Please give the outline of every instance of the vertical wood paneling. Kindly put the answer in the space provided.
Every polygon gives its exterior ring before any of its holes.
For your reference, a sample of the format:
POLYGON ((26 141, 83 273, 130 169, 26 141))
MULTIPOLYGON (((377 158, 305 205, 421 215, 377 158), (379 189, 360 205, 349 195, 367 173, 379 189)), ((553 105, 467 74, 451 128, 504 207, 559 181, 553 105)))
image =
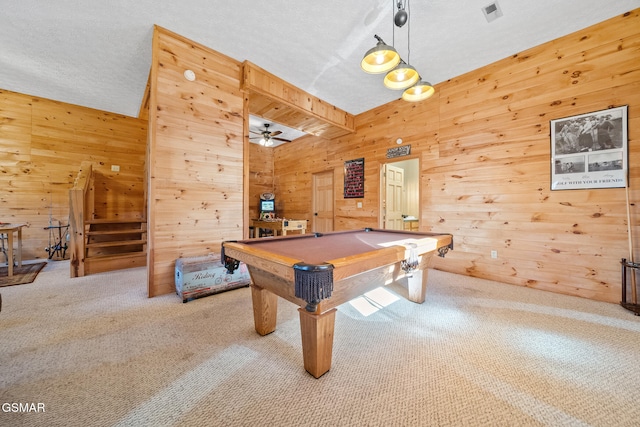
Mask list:
POLYGON ((157 26, 154 33, 152 70, 150 80, 150 136, 148 161, 149 175, 148 289, 151 296, 174 292, 174 267, 176 258, 203 255, 220 250, 220 243, 225 240, 242 238, 244 229, 243 206, 244 129, 243 114, 243 96, 239 88, 241 64, 236 61, 157 26), (197 79, 191 83, 182 76, 186 69, 194 70, 197 79))
POLYGON ((23 229, 23 259, 47 258, 48 254, 44 249, 48 244, 48 232, 43 228, 49 225, 50 215, 55 225, 59 222, 67 225, 69 216, 69 192, 83 160, 92 161, 99 179, 96 183, 96 216, 102 218, 139 217, 143 216, 143 174, 147 124, 145 120, 128 117, 12 92, 0 89, 0 222, 25 222, 29 226, 23 229), (120 166, 120 172, 111 172, 111 164, 120 166))
MULTIPOLYGON (((255 219, 259 218, 259 205, 260 195, 265 192, 274 193, 274 171, 273 167, 274 163, 273 149, 255 144, 249 144, 249 196, 248 200, 249 214, 249 219, 255 219)), ((277 206, 277 211, 281 211, 280 206, 277 206)), ((276 200, 279 204, 281 200, 276 200)))
MULTIPOLYGON (((440 117, 439 140, 441 157, 435 161, 429 174, 427 192, 423 194, 423 224, 433 224, 450 229, 456 236, 456 255, 439 262, 440 267, 453 271, 515 284, 613 302, 620 300, 619 259, 628 255, 624 189, 550 191, 549 176, 550 159, 549 120, 629 103, 631 112, 638 105, 637 86, 640 79, 640 63, 637 52, 639 23, 637 11, 626 17, 619 17, 459 77, 440 86, 440 117), (491 250, 498 250, 498 259, 490 259, 491 250)), ((638 132, 630 128, 630 145, 633 158, 638 132)), ((637 174, 630 162, 632 183, 638 185, 637 174)))
POLYGON ((329 170, 335 167, 328 161, 327 146, 327 140, 312 136, 306 136, 296 140, 294 144, 285 144, 274 149, 274 185, 279 216, 286 218, 312 221, 312 201, 311 197, 313 173, 329 170))
POLYGON ((454 233, 455 249, 444 258, 435 259, 435 267, 452 272, 614 303, 620 300, 620 259, 628 256, 625 189, 550 191, 550 141, 549 120, 629 104, 629 147, 631 218, 637 261, 639 253, 638 200, 640 196, 640 58, 640 9, 626 14, 534 48, 437 85, 436 94, 429 100, 415 104, 397 101, 356 116, 356 134, 329 140, 309 136, 275 150, 276 195, 288 202, 283 205, 285 216, 301 215, 311 209, 311 174, 326 169, 335 169, 336 230, 379 225, 379 172, 388 148, 395 146, 396 138, 401 137, 421 163, 421 229, 454 233), (365 157, 365 198, 356 200, 342 198, 343 161, 365 157), (498 259, 490 258, 491 250, 498 250, 498 259), (355 208, 358 200, 363 202, 363 209, 355 208))

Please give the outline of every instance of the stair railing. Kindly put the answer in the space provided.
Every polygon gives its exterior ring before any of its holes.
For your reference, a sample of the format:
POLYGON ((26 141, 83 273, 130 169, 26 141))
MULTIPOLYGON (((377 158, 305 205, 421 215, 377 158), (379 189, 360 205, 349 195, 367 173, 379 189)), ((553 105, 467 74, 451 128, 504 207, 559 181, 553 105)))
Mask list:
POLYGON ((70 277, 81 277, 85 275, 85 223, 86 220, 93 217, 94 207, 94 179, 92 167, 92 163, 84 160, 81 165, 73 186, 69 192, 69 203, 70 209, 69 213, 70 255, 70 277))

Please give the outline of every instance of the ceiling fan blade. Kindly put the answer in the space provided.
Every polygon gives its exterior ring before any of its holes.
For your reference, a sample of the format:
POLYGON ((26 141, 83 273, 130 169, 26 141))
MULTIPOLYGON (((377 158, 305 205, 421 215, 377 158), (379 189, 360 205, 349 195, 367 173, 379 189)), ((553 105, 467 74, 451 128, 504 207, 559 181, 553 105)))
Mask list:
POLYGON ((265 132, 263 131, 258 131, 250 130, 250 133, 259 134, 257 135, 261 135, 265 132))
POLYGON ((271 139, 284 142, 290 142, 292 141, 287 139, 281 138, 276 138, 272 137, 269 139, 271 139))
POLYGON ((273 132, 269 132, 269 136, 274 137, 272 136, 276 136, 282 134, 282 132, 280 131, 275 131, 273 132))

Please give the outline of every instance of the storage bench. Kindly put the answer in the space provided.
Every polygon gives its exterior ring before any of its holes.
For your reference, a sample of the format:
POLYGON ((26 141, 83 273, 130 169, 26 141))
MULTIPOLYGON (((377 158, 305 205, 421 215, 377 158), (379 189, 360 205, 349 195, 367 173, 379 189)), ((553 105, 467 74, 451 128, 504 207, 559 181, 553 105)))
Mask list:
POLYGON ((175 281, 176 293, 185 303, 189 300, 222 292, 229 290, 247 286, 250 284, 250 277, 245 263, 240 263, 239 268, 232 274, 228 274, 226 269, 220 261, 220 253, 213 253, 209 255, 198 257, 180 258, 176 260, 175 267, 175 281))

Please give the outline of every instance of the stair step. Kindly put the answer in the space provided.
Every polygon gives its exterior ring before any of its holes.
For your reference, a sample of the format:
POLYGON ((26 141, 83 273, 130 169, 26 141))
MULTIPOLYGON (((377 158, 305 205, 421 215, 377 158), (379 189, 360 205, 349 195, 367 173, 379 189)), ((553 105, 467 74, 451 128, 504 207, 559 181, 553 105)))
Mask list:
POLYGON ((136 245, 143 245, 147 243, 146 239, 140 239, 136 240, 122 240, 114 241, 94 242, 90 242, 86 243, 85 248, 111 247, 123 246, 136 245))
POLYGON ((119 254, 94 256, 89 258, 85 258, 85 274, 92 274, 128 268, 139 267, 145 266, 147 257, 145 252, 132 252, 128 253, 123 253, 119 254))
POLYGON ((146 229, 137 229, 133 229, 111 230, 90 230, 84 233, 88 236, 95 235, 112 235, 133 234, 137 234, 146 233, 146 229))
POLYGON ((146 258, 146 252, 140 251, 136 251, 134 252, 126 252, 114 254, 108 254, 96 255, 89 257, 85 258, 85 261, 91 260, 98 261, 118 260, 123 259, 133 258, 143 256, 146 258))
POLYGON ((94 219, 86 220, 84 224, 121 224, 142 223, 146 224, 146 219, 121 219, 117 218, 115 219, 94 219))

